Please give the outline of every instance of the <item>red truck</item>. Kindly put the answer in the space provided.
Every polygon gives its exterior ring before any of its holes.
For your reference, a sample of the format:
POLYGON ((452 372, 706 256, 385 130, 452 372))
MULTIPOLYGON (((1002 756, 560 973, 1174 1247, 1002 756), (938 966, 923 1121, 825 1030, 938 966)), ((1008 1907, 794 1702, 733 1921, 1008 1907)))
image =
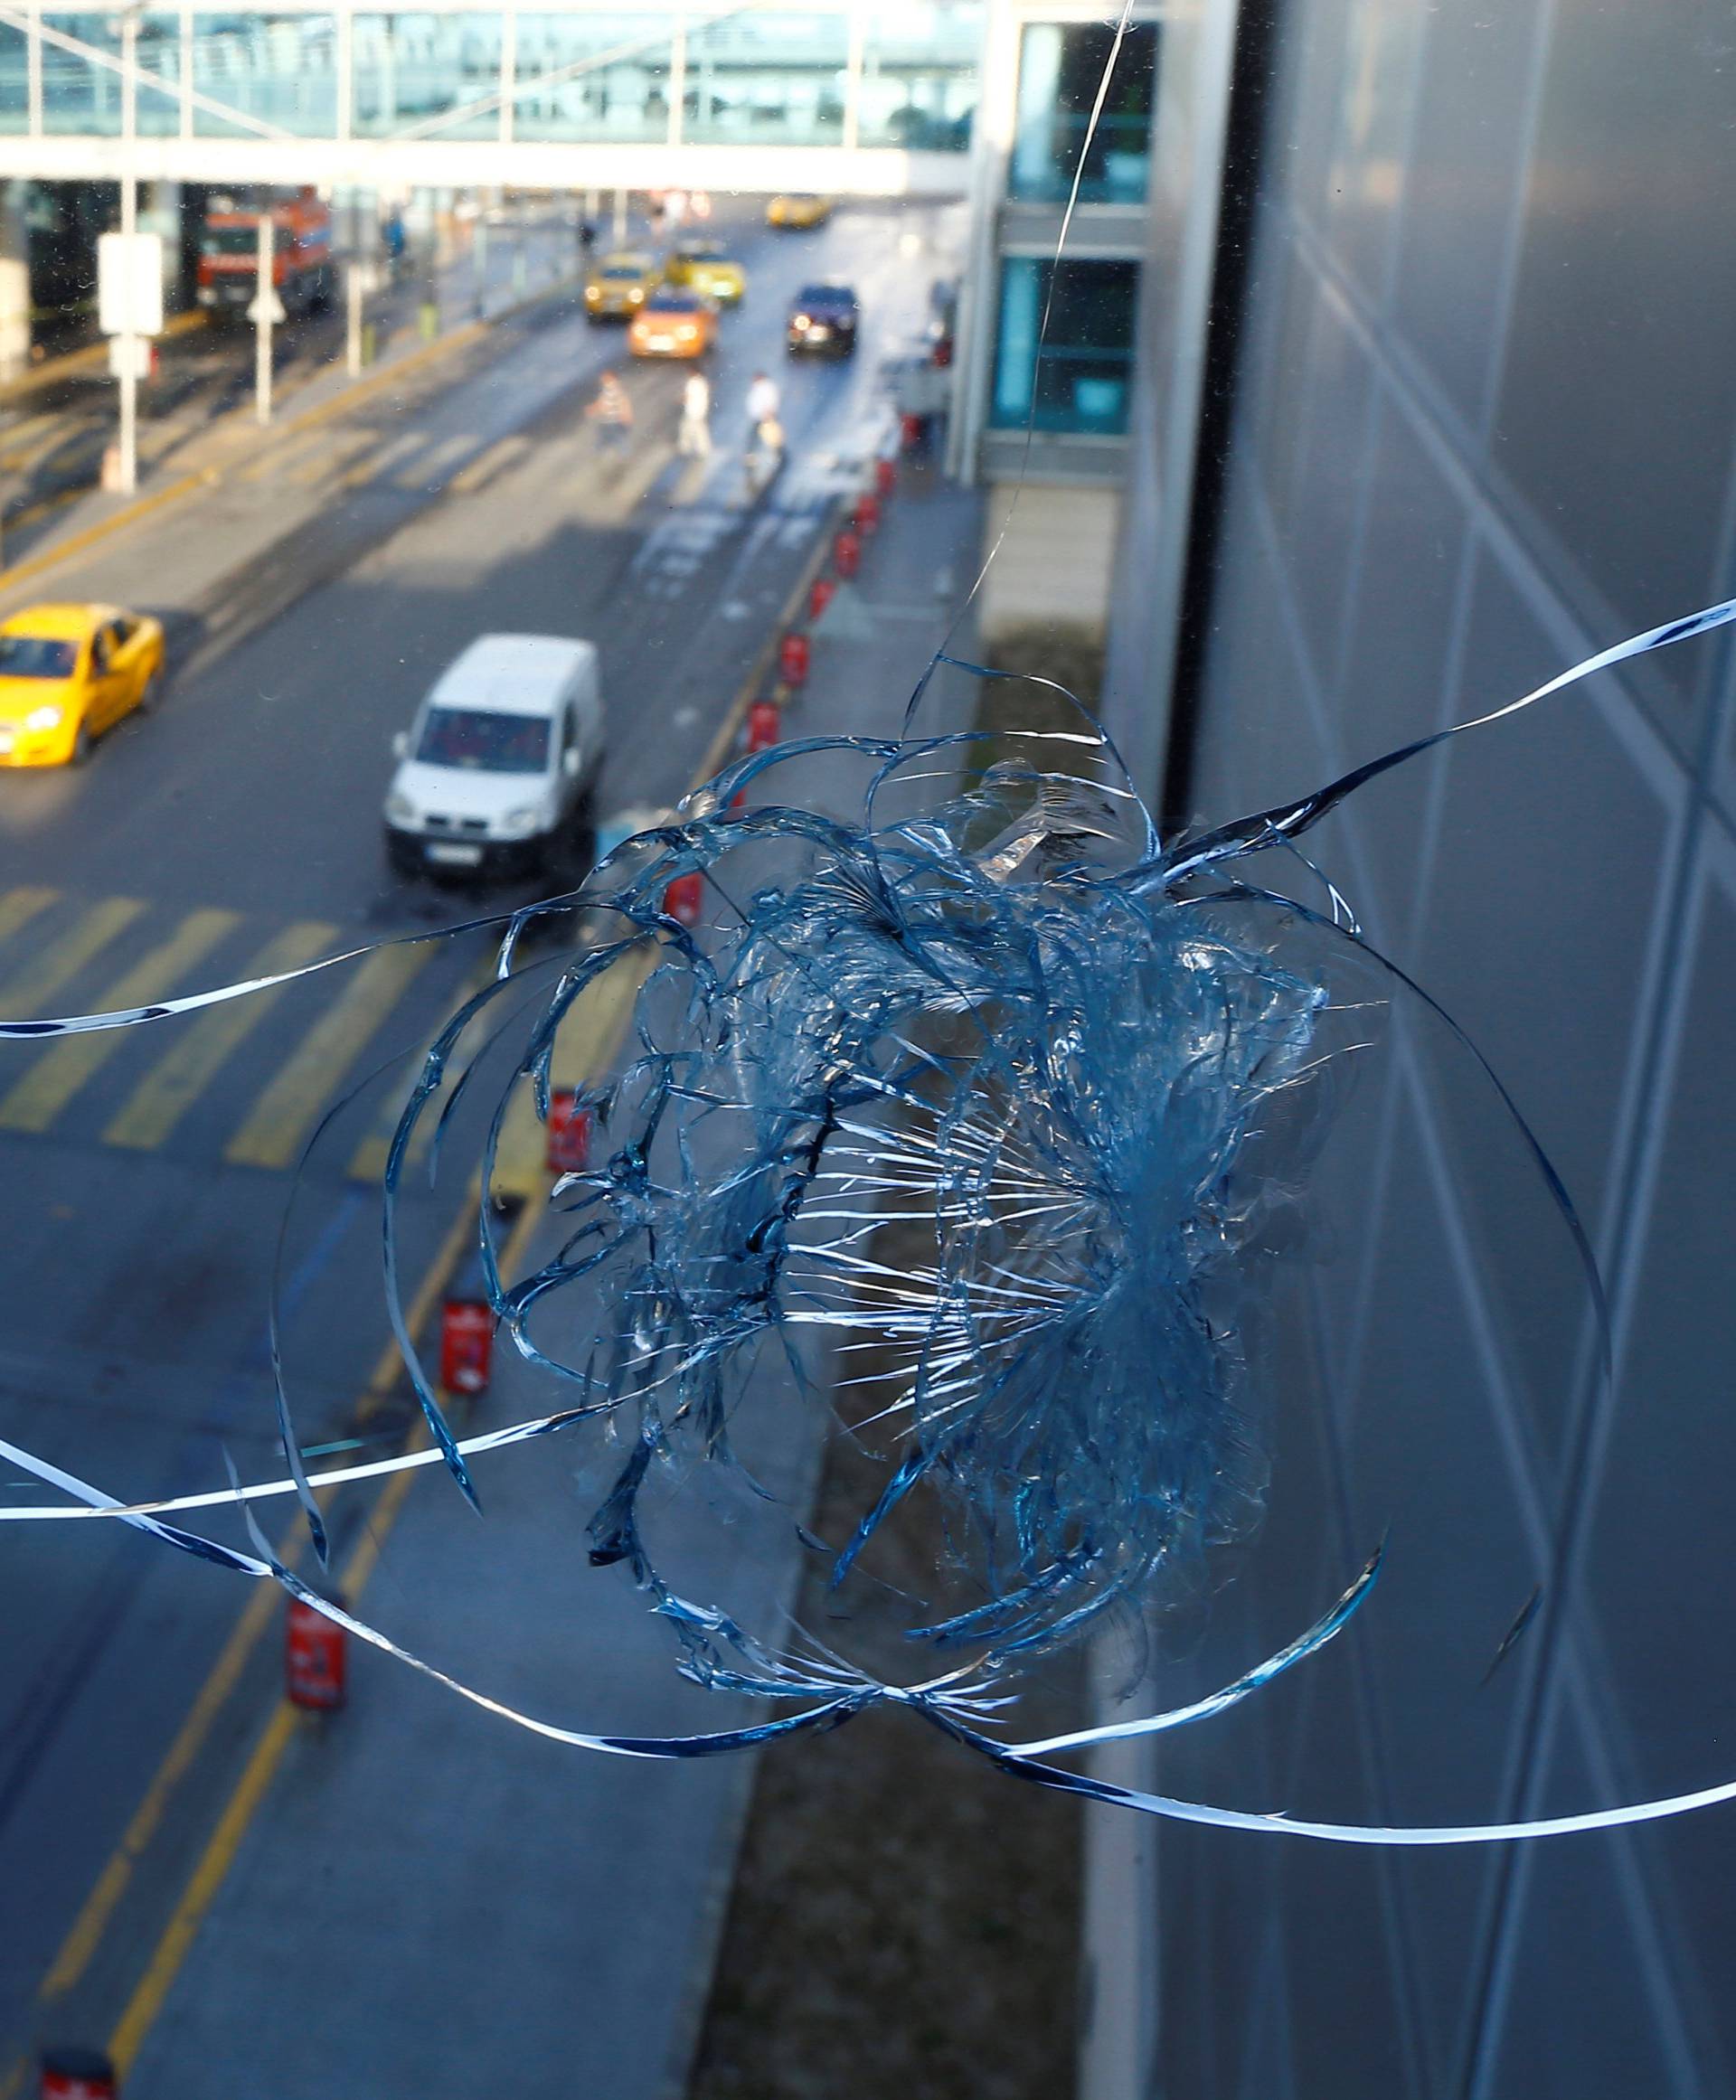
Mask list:
POLYGON ((290 192, 259 189, 212 194, 207 203, 197 276, 197 301, 214 319, 244 318, 256 296, 259 223, 268 213, 273 228, 272 275, 274 287, 286 315, 293 316, 329 307, 335 290, 331 212, 311 186, 290 192))

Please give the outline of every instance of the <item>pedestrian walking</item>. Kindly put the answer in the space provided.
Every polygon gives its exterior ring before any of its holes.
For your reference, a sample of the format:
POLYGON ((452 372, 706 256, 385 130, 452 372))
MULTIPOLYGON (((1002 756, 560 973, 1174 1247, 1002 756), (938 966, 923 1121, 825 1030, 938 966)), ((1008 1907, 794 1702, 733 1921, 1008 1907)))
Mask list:
POLYGON ((703 374, 696 371, 687 377, 684 386, 677 449, 683 457, 703 459, 710 457, 712 449, 709 419, 711 405, 711 386, 703 374))
POLYGON ((584 411, 585 418, 596 426, 598 450, 604 455, 626 450, 629 441, 634 415, 632 401, 612 369, 601 373, 598 392, 584 411))

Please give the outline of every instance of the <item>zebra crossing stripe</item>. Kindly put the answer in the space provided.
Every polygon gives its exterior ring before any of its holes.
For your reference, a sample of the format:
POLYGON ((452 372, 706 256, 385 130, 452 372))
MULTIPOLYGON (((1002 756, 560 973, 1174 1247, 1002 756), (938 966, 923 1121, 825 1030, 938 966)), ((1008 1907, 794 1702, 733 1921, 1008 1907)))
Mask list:
POLYGON ((418 946, 382 948, 356 965, 350 984, 322 1016, 266 1088, 225 1149, 224 1158, 231 1163, 281 1170, 293 1163, 318 1119, 338 1097, 353 1069, 382 1022, 429 957, 429 948, 418 946))
MULTIPOLYGON (((137 1150, 156 1149, 166 1140, 193 1102, 288 987, 278 986, 212 1009, 183 1028, 177 1041, 146 1077, 104 1131, 104 1143, 137 1150)), ((320 922, 298 922, 280 931, 249 961, 242 974, 250 977, 266 976, 307 964, 336 945, 338 928, 320 922)))
MULTIPOLYGON (((128 1038, 128 1031, 117 1030, 70 1036, 44 1050, 0 1101, 0 1127, 37 1133, 45 1132, 78 1092, 128 1038)), ((99 1010, 134 1006, 164 995, 240 924, 240 914, 228 909, 204 909, 187 914, 166 940, 139 956, 130 967, 99 993, 94 1003, 99 1010)))
MULTIPOLYGON (((46 946, 31 963, 0 984, 0 1014, 10 1021, 45 1018, 50 1001, 146 909, 142 899, 110 897, 86 909, 64 936, 46 946)), ((0 1056, 0 1074, 8 1070, 8 1059, 0 1056)))
POLYGON ((52 889, 25 886, 0 894, 0 942, 11 938, 34 917, 57 899, 59 892, 52 889))

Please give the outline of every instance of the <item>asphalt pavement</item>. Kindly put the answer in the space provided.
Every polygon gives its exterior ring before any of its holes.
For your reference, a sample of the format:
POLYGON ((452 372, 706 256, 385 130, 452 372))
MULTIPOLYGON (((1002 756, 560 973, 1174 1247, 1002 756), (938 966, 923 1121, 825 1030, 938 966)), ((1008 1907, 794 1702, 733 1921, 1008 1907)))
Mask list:
MULTIPOLYGON (((159 712, 114 731, 80 773, 0 776, 0 1013, 84 1012, 214 983, 519 900, 394 881, 380 851, 390 745, 437 670, 480 630, 567 632, 599 644, 609 735, 604 810, 670 803, 688 784, 888 414, 879 364, 916 338, 954 233, 942 212, 860 207, 814 236, 741 235, 751 289, 711 362, 718 453, 699 467, 674 457, 678 370, 627 370, 639 415, 626 459, 601 460, 580 411, 622 340, 554 300, 516 315, 448 369, 232 456, 212 487, 32 582, 32 596, 100 596, 162 614, 178 667, 159 712), (852 277, 864 301, 864 342, 854 362, 785 366, 780 324, 799 283, 827 272, 852 277), (757 497, 741 472, 747 381, 761 366, 781 380, 790 460, 757 497)), ((125 1494, 157 1493, 271 1470, 273 1446, 263 1307, 280 1271, 288 1373, 303 1437, 384 1447, 408 1423, 380 1295, 378 1180, 386 1128, 410 1068, 390 1056, 424 1042, 486 958, 475 938, 401 947, 184 1023, 0 1050, 0 1180, 9 1257, 0 1272, 0 1417, 6 1435, 125 1494)), ((194 2016, 218 2018, 224 1986, 175 1994, 183 1961, 219 1945, 186 1906, 273 1713, 279 1657, 233 1582, 110 1526, 44 1524, 0 1531, 0 1576, 15 1607, 0 1628, 0 2026, 22 2065, 45 2039, 122 2040, 140 2093, 227 2093, 234 2059, 194 2016)), ((584 1816, 586 1851, 561 1863, 567 1909, 593 1936, 567 1944, 539 1908, 539 1930, 566 1951, 525 2093, 581 2091, 555 2065, 655 1973, 642 1950, 680 1941, 679 1985, 703 1950, 679 1929, 715 1871, 729 1783, 636 1811, 538 1753, 522 1767, 521 1858, 542 1862, 561 1814, 584 1816), (593 1949, 619 1943, 622 1890, 635 1892, 641 1969, 599 1967, 593 1949)), ((259 1823, 311 1816, 306 1905, 245 1914, 269 1942, 312 1930, 407 1999, 391 1940, 404 1907, 385 1887, 373 1928, 330 1907, 320 1862, 363 1842, 360 1826, 321 1824, 318 1749, 303 1744, 259 1823)), ((488 1578, 475 1589, 478 1638, 531 1693, 572 1699, 571 1648, 555 1675, 488 1578)), ((436 1265, 474 1156, 459 1126, 436 1183, 407 1202, 408 1275, 436 1265)), ((500 1936, 465 1888, 514 1887, 508 1864, 460 1850, 453 1875, 429 1884, 429 1931, 500 1936)), ((410 2090, 378 2073, 350 2086, 321 2040, 288 2065, 279 2037, 259 2093, 410 2090)), ((401 1765, 373 1774, 382 1871, 444 1841, 423 1823, 389 1824, 415 1779, 401 1765)), ((431 2095, 478 2089, 471 2057, 433 2049, 413 2088, 431 2095)), ((371 1507, 358 1494, 334 1513, 341 1562, 368 1546, 371 1507)), ((379 1713, 403 1714, 425 1693, 370 1686, 379 1713)), ((283 2002, 315 2037, 321 2024, 285 1969, 283 2002)), ((645 1640, 637 1619, 599 1634, 609 1644, 645 1640)), ((972 544, 927 569, 969 570, 972 544)))
MULTIPOLYGON (((104 452, 117 438, 118 393, 101 344, 56 357, 0 388, 0 504, 9 560, 38 544, 66 504, 98 484, 104 452)), ((581 260, 569 213, 544 209, 517 222, 487 229, 482 245, 446 257, 425 256, 371 292, 363 305, 368 347, 376 362, 419 340, 421 307, 430 303, 444 329, 517 302, 557 278, 572 278, 581 260)), ((138 390, 138 455, 143 474, 168 472, 207 433, 213 419, 253 405, 257 352, 252 327, 234 322, 212 324, 197 307, 172 316, 157 345, 157 370, 138 390)), ((290 318, 273 331, 273 388, 278 414, 292 410, 301 394, 346 359, 347 319, 342 292, 328 311, 290 318)))

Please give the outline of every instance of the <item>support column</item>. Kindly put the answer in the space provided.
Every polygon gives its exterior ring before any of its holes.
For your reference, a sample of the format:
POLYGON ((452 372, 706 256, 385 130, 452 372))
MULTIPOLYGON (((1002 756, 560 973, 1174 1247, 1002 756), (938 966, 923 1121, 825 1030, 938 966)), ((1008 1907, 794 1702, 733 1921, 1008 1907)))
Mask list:
POLYGON ((686 15, 679 13, 675 19, 672 48, 670 76, 670 97, 666 137, 667 145, 672 148, 678 148, 682 141, 684 115, 686 54, 686 15))
POLYGON ((30 345, 30 293, 25 182, 14 179, 0 184, 0 379, 12 377, 28 366, 30 345))

